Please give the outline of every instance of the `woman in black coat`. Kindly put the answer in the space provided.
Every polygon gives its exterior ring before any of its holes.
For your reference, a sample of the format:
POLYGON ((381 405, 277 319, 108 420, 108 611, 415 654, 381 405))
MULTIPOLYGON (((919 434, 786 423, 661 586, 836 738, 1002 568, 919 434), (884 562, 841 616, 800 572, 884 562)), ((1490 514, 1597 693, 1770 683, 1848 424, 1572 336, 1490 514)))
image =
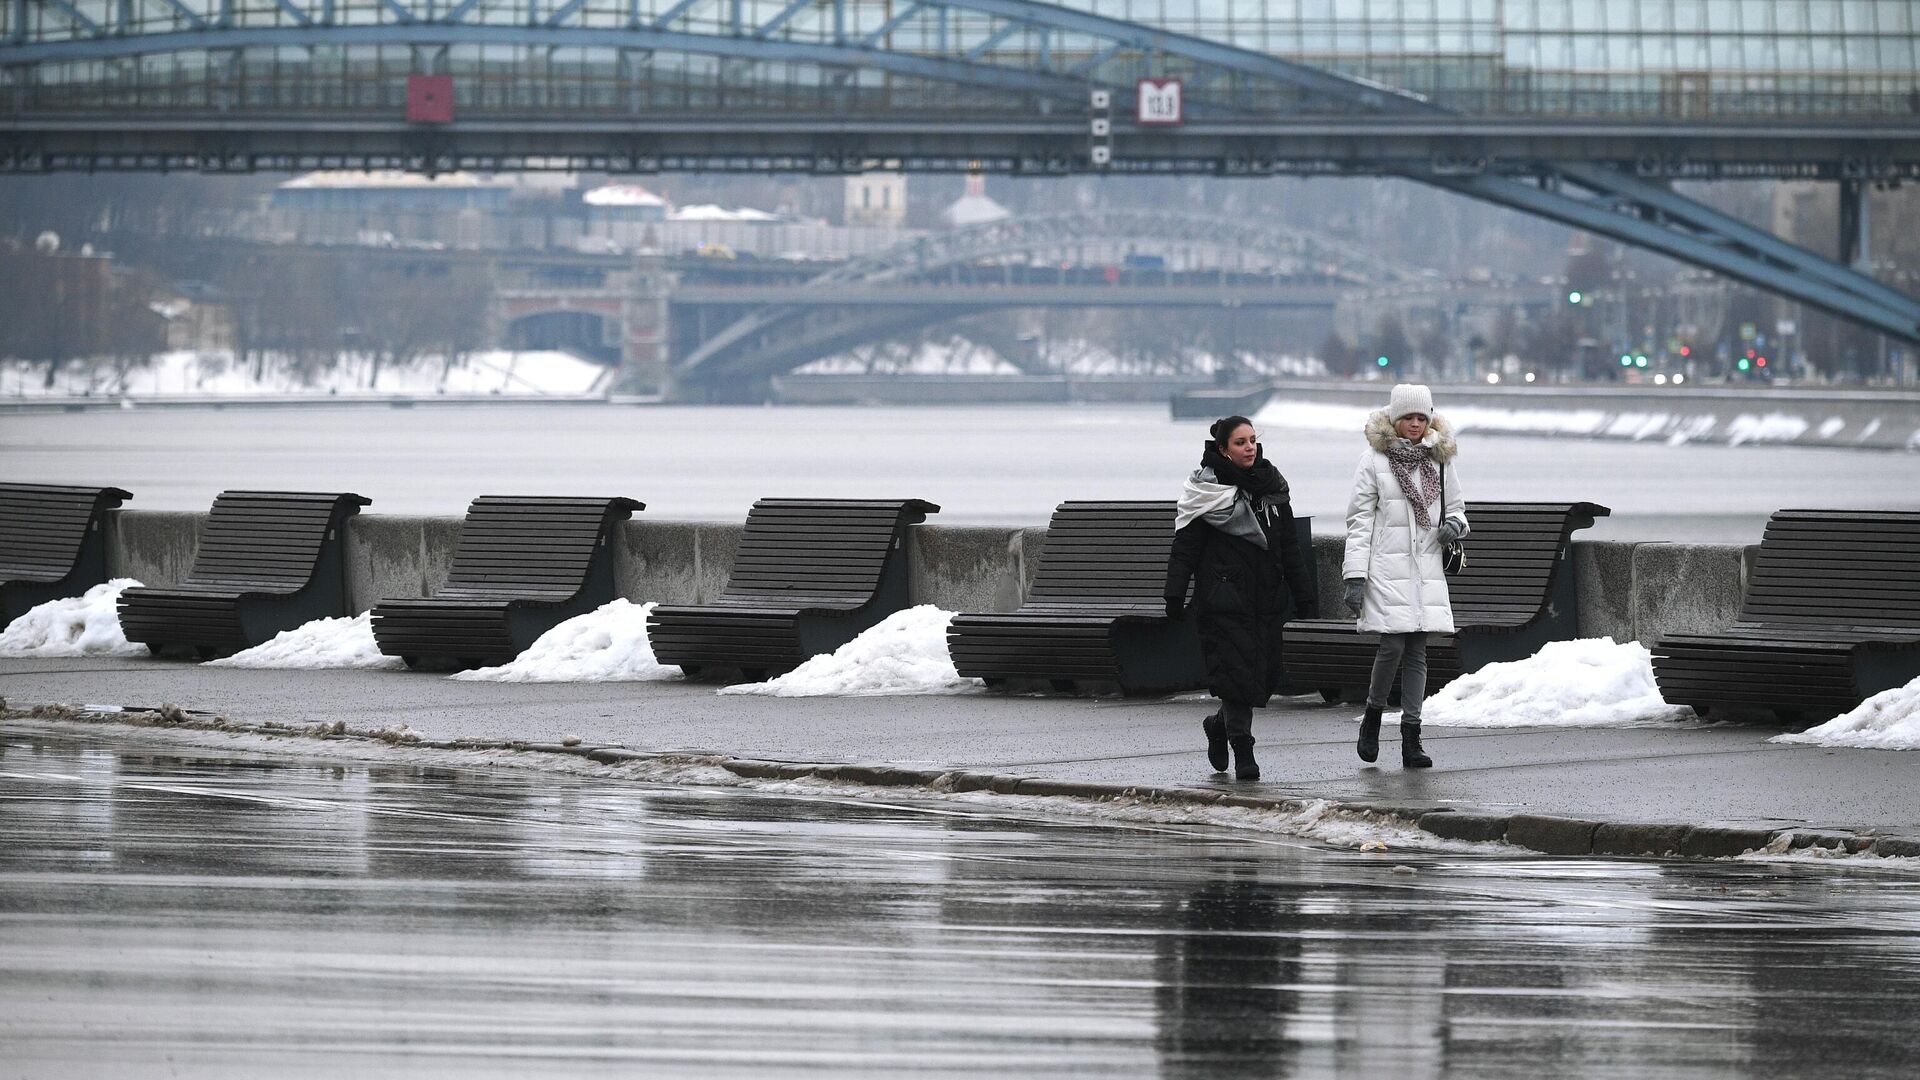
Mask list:
POLYGON ((1281 679, 1280 649, 1283 624, 1291 617, 1311 617, 1316 607, 1310 552, 1301 551, 1286 480, 1264 456, 1250 420, 1232 415, 1212 424, 1199 468, 1190 476, 1180 497, 1164 595, 1169 618, 1183 616, 1190 581, 1211 693, 1222 701, 1218 710, 1203 720, 1209 761, 1217 773, 1227 771, 1231 746, 1235 777, 1258 780, 1260 773, 1252 751, 1251 709, 1264 707, 1281 679))

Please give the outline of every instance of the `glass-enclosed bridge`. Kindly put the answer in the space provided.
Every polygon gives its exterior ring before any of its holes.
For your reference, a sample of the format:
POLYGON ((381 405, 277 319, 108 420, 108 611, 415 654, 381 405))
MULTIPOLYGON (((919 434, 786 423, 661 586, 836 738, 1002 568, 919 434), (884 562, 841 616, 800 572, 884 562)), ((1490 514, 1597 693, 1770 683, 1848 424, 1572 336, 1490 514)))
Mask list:
POLYGON ((1373 174, 1406 176, 1662 252, 1840 314, 1897 338, 1920 343, 1920 303, 1850 267, 1864 232, 1862 186, 1920 178, 1920 3, 1913 0, 903 0, 0 0, 0 171, 111 169, 231 171, 327 168, 800 171, 975 170, 1017 173, 1373 174), (1838 259, 1808 252, 1673 193, 1673 178, 1794 177, 1836 182, 1846 227, 1838 259), (1140 79, 1180 81, 1182 123, 1140 124, 1132 109, 1140 79), (1112 119, 1091 104, 1097 89, 1110 92, 1112 119))

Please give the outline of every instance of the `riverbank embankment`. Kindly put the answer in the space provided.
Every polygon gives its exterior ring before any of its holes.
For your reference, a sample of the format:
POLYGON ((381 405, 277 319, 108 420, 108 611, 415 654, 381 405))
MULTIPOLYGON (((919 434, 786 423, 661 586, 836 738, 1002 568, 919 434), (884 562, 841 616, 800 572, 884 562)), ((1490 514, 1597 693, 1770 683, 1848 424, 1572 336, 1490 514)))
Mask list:
MULTIPOLYGON (((1897 388, 1835 388, 1757 385, 1747 386, 1590 386, 1462 383, 1434 385, 1437 405, 1459 431, 1477 434, 1518 434, 1642 442, 1741 445, 1773 444, 1880 450, 1920 450, 1920 392, 1897 388)), ((1254 387, 1195 391, 1173 395, 1170 406, 1175 419, 1200 420, 1236 413, 1253 417, 1264 426, 1313 430, 1353 431, 1359 419, 1386 400, 1386 380, 1375 382, 1293 380, 1254 387)))

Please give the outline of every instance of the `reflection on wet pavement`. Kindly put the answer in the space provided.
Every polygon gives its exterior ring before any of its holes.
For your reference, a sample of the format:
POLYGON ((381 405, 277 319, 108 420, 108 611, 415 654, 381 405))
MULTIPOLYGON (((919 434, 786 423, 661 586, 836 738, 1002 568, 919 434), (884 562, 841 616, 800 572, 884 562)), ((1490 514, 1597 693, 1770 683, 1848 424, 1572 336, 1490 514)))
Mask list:
POLYGON ((521 771, 348 764, 150 746, 24 725, 0 731, 0 1077, 983 1075, 1493 1077, 1764 1077, 1909 1075, 1920 986, 1920 878, 1841 868, 1338 852, 1222 830, 1007 818, 975 806, 665 787, 521 771))

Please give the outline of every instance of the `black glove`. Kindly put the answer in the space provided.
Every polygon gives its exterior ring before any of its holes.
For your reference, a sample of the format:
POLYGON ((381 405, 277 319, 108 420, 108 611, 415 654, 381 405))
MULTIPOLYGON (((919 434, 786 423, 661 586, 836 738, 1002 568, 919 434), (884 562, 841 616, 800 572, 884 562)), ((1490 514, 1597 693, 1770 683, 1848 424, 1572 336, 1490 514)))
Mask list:
POLYGON ((1345 593, 1344 598, 1346 606, 1354 617, 1359 617, 1363 609, 1366 584, 1365 579, 1352 579, 1345 582, 1345 593))
POLYGON ((1182 618, 1185 606, 1184 597, 1170 596, 1165 598, 1166 617, 1172 620, 1178 620, 1182 618))
POLYGON ((1438 538, 1442 544, 1447 544, 1459 539, 1463 535, 1464 529, 1460 523, 1453 519, 1445 519, 1438 528, 1438 538))

